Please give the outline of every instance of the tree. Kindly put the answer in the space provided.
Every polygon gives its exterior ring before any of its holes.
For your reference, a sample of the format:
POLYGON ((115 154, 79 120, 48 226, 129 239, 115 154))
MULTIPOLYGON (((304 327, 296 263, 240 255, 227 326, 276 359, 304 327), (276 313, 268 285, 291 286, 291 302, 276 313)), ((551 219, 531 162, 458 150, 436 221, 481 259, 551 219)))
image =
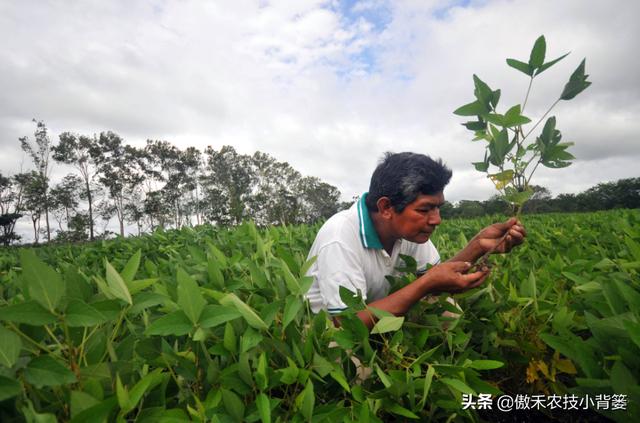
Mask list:
POLYGON ((42 214, 48 206, 48 201, 43 201, 47 185, 47 180, 42 174, 36 171, 32 171, 24 174, 16 175, 23 188, 23 197, 24 201, 23 206, 24 210, 28 212, 31 219, 34 232, 34 243, 39 244, 40 228, 40 223, 42 214))
POLYGON ((59 145, 52 147, 53 157, 56 161, 74 166, 80 172, 84 185, 85 190, 84 195, 88 203, 88 217, 90 240, 94 240, 93 194, 92 182, 96 169, 96 163, 90 152, 95 149, 96 140, 86 136, 79 136, 69 132, 65 132, 59 135, 59 145))
POLYGON ((62 220, 68 225, 70 220, 71 212, 75 211, 79 204, 79 199, 83 181, 80 177, 74 174, 69 174, 64 177, 62 181, 54 186, 50 191, 51 209, 59 225, 60 230, 62 231, 62 220))
MULTIPOLYGON (((51 143, 46 126, 42 121, 33 120, 36 124, 36 129, 34 133, 36 147, 32 146, 27 137, 23 137, 19 138, 22 150, 31 157, 39 177, 32 182, 37 185, 37 191, 42 196, 38 198, 34 197, 30 198, 32 211, 38 208, 45 213, 46 229, 47 241, 50 241, 49 208, 48 190, 49 182, 49 158, 51 150, 51 143), (35 202, 40 202, 40 205, 36 205, 35 202)), ((37 216, 39 227, 40 212, 37 216)), ((30 188, 36 189, 35 185, 30 188)), ((32 218, 37 215, 32 214, 32 218)), ((36 224, 34 221, 34 228, 36 224)))
POLYGON ((14 178, 4 176, 0 172, 0 225, 2 228, 2 233, 0 236, 0 243, 5 246, 11 245, 11 242, 19 240, 21 237, 15 233, 15 225, 18 219, 24 215, 21 213, 22 207, 22 194, 23 188, 22 184, 16 182, 14 178))
POLYGON ((108 219, 108 212, 116 215, 119 223, 120 235, 124 237, 125 206, 131 201, 139 201, 136 195, 135 188, 143 182, 144 178, 140 164, 139 155, 135 148, 124 144, 122 138, 110 131, 101 133, 97 141, 90 150, 90 154, 97 166, 97 173, 100 183, 106 188, 110 201, 110 206, 104 207, 102 215, 108 219))
POLYGON ((204 200, 207 207, 206 216, 210 221, 221 224, 235 225, 241 223, 244 218, 248 216, 246 205, 252 194, 252 187, 257 179, 252 171, 250 156, 238 154, 232 146, 224 146, 218 152, 207 146, 205 153, 207 157, 205 172, 201 178, 204 200))
POLYGON ((336 187, 321 181, 318 177, 304 177, 299 181, 297 189, 301 200, 300 209, 299 223, 304 223, 311 224, 323 219, 327 219, 339 210, 339 204, 340 192, 336 187))
POLYGON ((191 211, 188 205, 191 201, 196 207, 196 212, 198 223, 200 218, 197 208, 199 204, 197 187, 198 175, 201 164, 201 152, 193 147, 189 147, 183 152, 166 141, 157 141, 148 140, 144 151, 145 175, 149 177, 164 183, 160 190, 164 203, 170 205, 172 211, 174 227, 179 228, 185 223, 190 223, 191 211), (192 195, 195 190, 195 203, 192 195))

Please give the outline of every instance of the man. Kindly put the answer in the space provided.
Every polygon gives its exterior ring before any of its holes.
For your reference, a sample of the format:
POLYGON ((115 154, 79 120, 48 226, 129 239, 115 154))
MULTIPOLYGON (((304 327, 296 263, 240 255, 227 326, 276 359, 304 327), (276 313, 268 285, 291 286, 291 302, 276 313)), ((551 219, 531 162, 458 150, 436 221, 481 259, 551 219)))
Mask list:
MULTIPOLYGON (((323 309, 334 315, 347 308, 339 296, 339 287, 344 286, 354 293, 359 291, 369 306, 388 311, 397 316, 404 315, 412 306, 428 294, 458 293, 480 286, 490 273, 486 268, 468 274, 474 262, 487 252, 503 253, 523 242, 526 233, 523 227, 515 218, 489 226, 478 233, 464 248, 448 261, 441 263, 439 254, 429 238, 441 221, 439 209, 444 203, 443 191, 453 174, 440 160, 436 161, 425 155, 405 152, 395 154, 387 153, 373 173, 369 190, 349 209, 332 216, 319 230, 308 257, 318 257, 307 273, 315 279, 307 295, 313 312, 323 309), (399 263, 400 255, 410 255, 417 261, 419 273, 424 272, 428 264, 434 265, 413 282, 389 295, 389 284, 385 276, 393 273, 399 263)), ((372 328, 376 318, 365 309, 357 314, 368 328, 372 328)))

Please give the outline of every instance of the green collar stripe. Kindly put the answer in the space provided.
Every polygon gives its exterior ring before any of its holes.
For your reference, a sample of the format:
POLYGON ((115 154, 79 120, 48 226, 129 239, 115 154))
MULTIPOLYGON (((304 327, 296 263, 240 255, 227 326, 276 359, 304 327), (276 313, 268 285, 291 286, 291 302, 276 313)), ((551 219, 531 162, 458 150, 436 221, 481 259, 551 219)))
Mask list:
POLYGON ((359 232, 362 245, 366 248, 379 249, 383 248, 371 219, 365 203, 365 200, 367 193, 364 193, 358 202, 357 207, 359 222, 359 232))

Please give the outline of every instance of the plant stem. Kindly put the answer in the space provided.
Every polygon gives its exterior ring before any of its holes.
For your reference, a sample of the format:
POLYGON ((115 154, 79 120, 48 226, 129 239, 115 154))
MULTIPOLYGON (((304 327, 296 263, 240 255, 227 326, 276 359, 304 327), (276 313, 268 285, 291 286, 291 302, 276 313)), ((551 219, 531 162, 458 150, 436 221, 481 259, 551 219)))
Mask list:
POLYGON ((523 142, 544 119, 548 114, 555 106, 561 99, 559 97, 548 109, 540 119, 536 123, 527 133, 523 138, 521 141, 523 142))
MULTIPOLYGON (((505 241, 509 233, 507 230, 503 236, 499 238, 497 243, 493 247, 483 254, 470 271, 486 266, 489 256, 497 250, 505 241)), ((513 217, 519 219, 522 209, 522 205, 518 205, 515 213, 513 217)))
POLYGON ((534 77, 532 76, 531 75, 529 83, 523 103, 521 110, 521 113, 523 113, 527 103, 531 88, 534 77))

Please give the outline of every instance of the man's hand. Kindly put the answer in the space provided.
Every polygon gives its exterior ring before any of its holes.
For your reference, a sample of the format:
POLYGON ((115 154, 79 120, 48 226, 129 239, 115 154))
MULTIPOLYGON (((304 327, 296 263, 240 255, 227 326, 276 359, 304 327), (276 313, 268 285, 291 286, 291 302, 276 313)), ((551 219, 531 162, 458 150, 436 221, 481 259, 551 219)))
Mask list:
POLYGON ((467 274, 465 273, 471 268, 471 264, 467 262, 455 261, 438 264, 429 270, 423 277, 426 278, 430 294, 439 294, 444 292, 451 293, 459 293, 477 287, 483 283, 490 273, 490 269, 485 267, 479 271, 467 274))
POLYGON ((473 239, 484 253, 491 251, 494 253, 507 253, 515 246, 521 244, 526 236, 526 231, 523 225, 515 218, 511 218, 507 221, 502 223, 497 223, 489 226, 480 231, 473 239), (505 234, 507 234, 505 240, 502 239, 505 234))

